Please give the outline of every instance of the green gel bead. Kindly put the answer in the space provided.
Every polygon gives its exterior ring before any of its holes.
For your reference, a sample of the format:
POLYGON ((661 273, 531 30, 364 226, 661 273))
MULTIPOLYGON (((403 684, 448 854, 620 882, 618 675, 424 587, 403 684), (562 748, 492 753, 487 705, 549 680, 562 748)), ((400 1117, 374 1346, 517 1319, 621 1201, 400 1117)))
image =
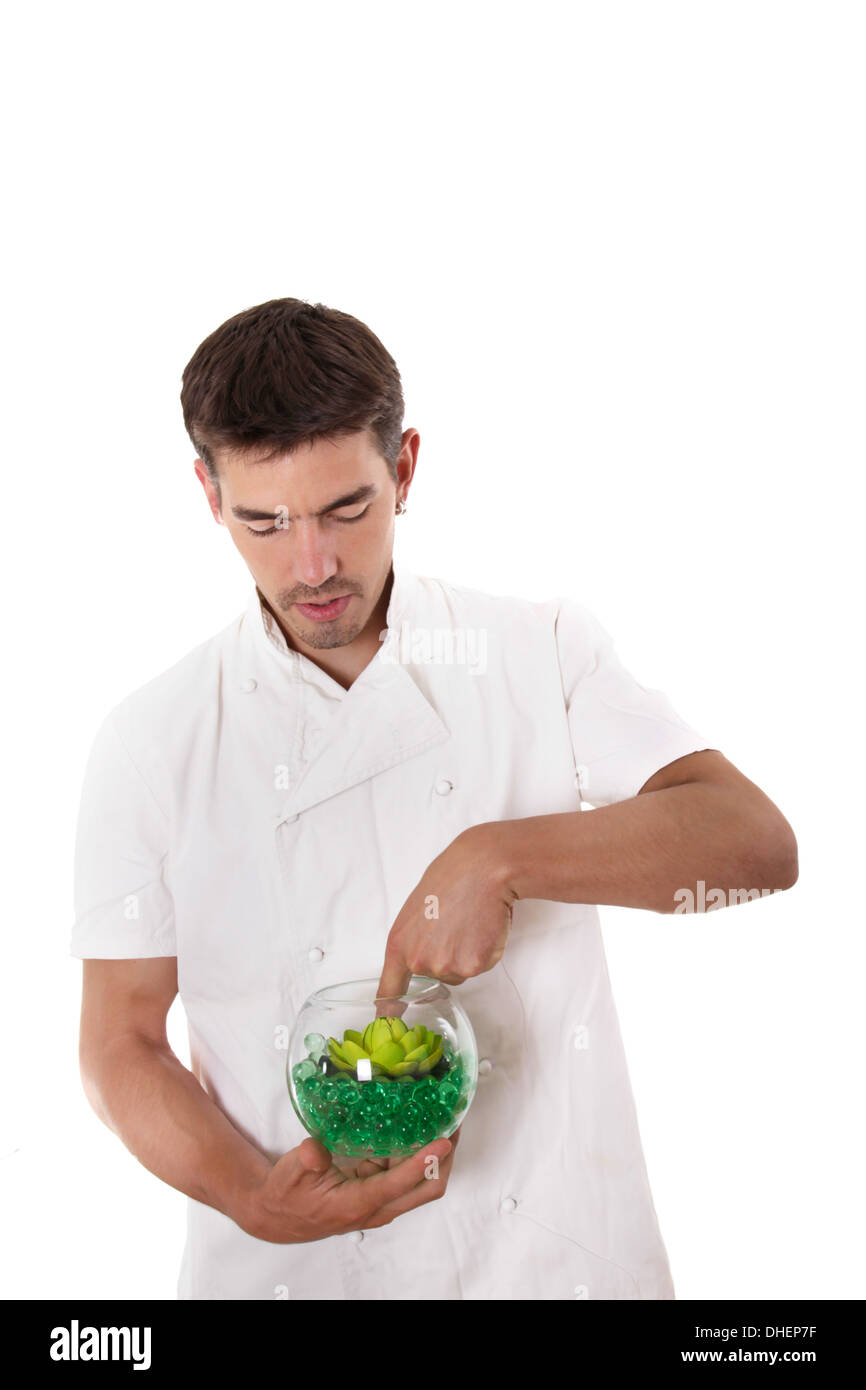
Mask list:
POLYGON ((438 1126, 427 1110, 417 1129, 417 1137, 423 1143, 429 1142, 437 1136, 438 1130, 438 1126))
POLYGON ((317 1095, 320 1090, 322 1083, 317 1074, 306 1078, 302 1084, 304 1092, 309 1096, 317 1095))

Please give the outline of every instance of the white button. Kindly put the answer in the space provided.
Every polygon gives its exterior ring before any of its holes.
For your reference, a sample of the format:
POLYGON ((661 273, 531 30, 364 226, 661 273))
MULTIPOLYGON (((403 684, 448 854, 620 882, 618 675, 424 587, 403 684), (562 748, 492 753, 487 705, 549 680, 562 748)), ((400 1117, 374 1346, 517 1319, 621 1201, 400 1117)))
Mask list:
POLYGON ((510 1196, 502 1200, 501 1205, 501 1210, 506 1213, 510 1213, 514 1211, 518 1205, 516 1199, 510 1196))
POLYGON ((253 678, 246 678, 241 683, 240 689, 246 693, 252 693, 257 687, 257 681, 253 678))
POLYGON ((443 796, 448 794, 453 789, 453 783, 449 780, 445 778, 440 778, 435 785, 435 790, 438 795, 443 796))
POLYGON ((363 1231, 356 1230, 348 1233, 348 1238, 352 1243, 359 1244, 364 1239, 364 1235, 363 1231))
POLYGON ((492 1070, 493 1064, 488 1058, 483 1058, 479 1061, 478 1068, 479 1074, 486 1075, 492 1070))
POLYGON ((324 953, 322 949, 318 947, 312 947, 308 952, 308 959, 313 962, 317 962, 322 960, 324 956, 324 953))

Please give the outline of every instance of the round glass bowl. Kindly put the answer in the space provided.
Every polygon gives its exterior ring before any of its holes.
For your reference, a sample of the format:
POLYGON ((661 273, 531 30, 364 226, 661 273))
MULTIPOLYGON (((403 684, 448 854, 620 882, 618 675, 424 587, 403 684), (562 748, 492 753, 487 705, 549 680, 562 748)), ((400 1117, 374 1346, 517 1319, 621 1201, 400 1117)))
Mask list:
POLYGON ((348 982, 324 988, 308 997, 294 1025, 287 1060, 287 1080, 292 1104, 303 1126, 332 1153, 347 1158, 406 1157, 438 1137, 449 1137, 461 1123, 476 1092, 478 1059, 475 1037, 467 1015, 445 985, 436 980, 414 975, 406 992, 398 998, 376 999, 377 979, 348 982))

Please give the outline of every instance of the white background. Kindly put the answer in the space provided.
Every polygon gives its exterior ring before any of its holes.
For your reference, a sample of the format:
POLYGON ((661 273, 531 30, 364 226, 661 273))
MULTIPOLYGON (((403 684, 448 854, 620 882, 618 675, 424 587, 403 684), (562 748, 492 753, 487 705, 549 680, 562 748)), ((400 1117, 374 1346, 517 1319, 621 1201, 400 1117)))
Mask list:
MULTIPOLYGON (((400 554, 409 567, 493 592, 577 596, 597 613, 640 682, 658 688, 783 810, 799 837, 800 881, 789 893, 696 918, 605 907, 601 918, 654 1198, 679 1298, 864 1298, 863 1241, 862 577, 860 572, 864 397, 864 9, 856 3, 714 3, 509 3, 197 4, 168 5, 48 4, 10 11, 2 85, 5 158, 3 515, 7 897, 2 1006, 2 1294, 8 1298, 175 1297, 186 1200, 143 1169, 87 1107, 76 1068, 80 964, 69 956, 75 819, 86 752, 107 709, 240 613, 252 580, 204 501, 178 402, 182 369, 200 341, 231 314, 277 296, 325 302, 365 320, 397 359, 422 449, 406 516, 398 523, 400 554)), ((175 1004, 171 1036, 185 1061, 184 1019, 175 1004)))

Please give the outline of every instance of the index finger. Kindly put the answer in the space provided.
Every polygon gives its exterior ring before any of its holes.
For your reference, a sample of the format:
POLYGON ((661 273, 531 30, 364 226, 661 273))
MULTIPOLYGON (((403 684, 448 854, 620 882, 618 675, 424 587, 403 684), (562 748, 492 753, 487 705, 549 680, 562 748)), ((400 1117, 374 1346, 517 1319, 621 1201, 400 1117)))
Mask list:
POLYGON ((454 1144, 448 1139, 437 1139, 424 1147, 416 1153, 392 1167, 375 1175, 358 1179, 358 1190, 363 1199, 361 1203, 362 1214, 368 1217, 373 1215, 382 1207, 401 1198, 406 1197, 418 1188, 427 1191, 427 1159, 432 1155, 443 1161, 451 1152, 454 1144))
POLYGON ((397 1004, 411 982, 412 974, 395 949, 389 949, 386 944, 385 958, 376 993, 376 1003, 377 1015, 394 1012, 392 1006, 397 1004))
MULTIPOLYGON (((388 1170, 407 1161, 405 1157, 379 1155, 368 1158, 359 1163, 355 1171, 357 1177, 375 1176, 378 1172, 388 1170)), ((452 1155, 459 1141, 462 1124, 449 1136, 440 1136, 449 1139, 452 1155)))

